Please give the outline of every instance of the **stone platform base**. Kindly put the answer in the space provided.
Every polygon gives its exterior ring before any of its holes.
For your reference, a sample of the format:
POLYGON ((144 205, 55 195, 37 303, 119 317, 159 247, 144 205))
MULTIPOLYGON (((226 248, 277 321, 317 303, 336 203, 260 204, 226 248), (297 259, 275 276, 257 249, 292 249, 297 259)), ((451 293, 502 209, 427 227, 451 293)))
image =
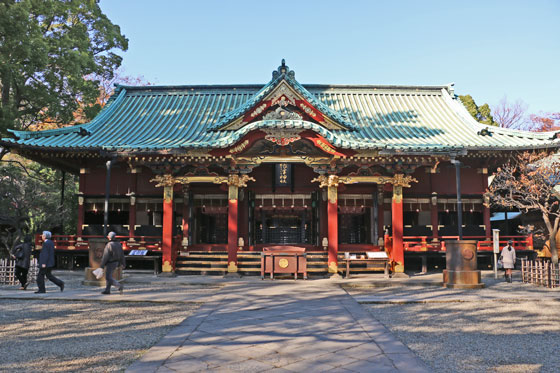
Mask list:
POLYGON ((469 289, 482 288, 485 286, 481 281, 481 270, 469 271, 461 271, 443 270, 443 285, 448 288, 469 289))
MULTIPOLYGON (((106 281, 104 275, 102 279, 97 280, 94 274, 92 272, 97 268, 87 267, 86 266, 85 273, 85 278, 83 282, 82 280, 82 284, 88 286, 106 286, 106 281)), ((117 267, 113 273, 113 278, 118 281, 122 280, 122 267, 117 267)))

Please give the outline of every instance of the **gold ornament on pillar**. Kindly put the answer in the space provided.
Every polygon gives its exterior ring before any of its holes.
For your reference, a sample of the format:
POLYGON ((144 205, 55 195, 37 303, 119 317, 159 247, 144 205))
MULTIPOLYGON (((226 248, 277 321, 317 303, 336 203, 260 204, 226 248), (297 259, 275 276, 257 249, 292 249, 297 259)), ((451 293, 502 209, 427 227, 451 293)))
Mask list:
POLYGON ((166 203, 170 203, 173 199, 173 186, 164 186, 164 202, 166 203))
POLYGON ((410 183, 413 182, 417 182, 419 181, 411 176, 406 176, 403 174, 395 174, 391 180, 391 183, 395 186, 407 187, 407 188, 411 186, 410 183))
POLYGON ((173 269, 169 261, 165 261, 162 266, 162 272, 172 272, 173 270, 173 269))
POLYGON ((401 203, 402 201, 402 186, 397 185, 393 185, 393 195, 392 199, 394 203, 401 203))
POLYGON ((229 188, 228 195, 228 199, 231 201, 238 201, 238 189, 242 187, 247 187, 247 181, 257 181, 253 178, 245 174, 241 175, 235 174, 230 174, 227 179, 223 178, 218 179, 213 182, 219 184, 224 183, 224 182, 228 184, 229 188))
POLYGON ((322 188, 327 187, 328 193, 328 199, 330 203, 336 203, 338 199, 337 190, 339 183, 343 183, 345 184, 354 182, 348 177, 340 177, 337 175, 328 175, 330 176, 323 175, 319 175, 319 176, 311 180, 311 182, 320 182, 319 187, 322 188))
POLYGON ((395 174, 390 182, 393 184, 393 201, 396 203, 402 203, 402 187, 411 187, 410 182, 419 182, 411 176, 406 176, 403 174, 395 174))
POLYGON ((234 261, 230 261, 228 265, 228 273, 234 273, 238 272, 238 268, 235 262, 234 261))
POLYGON ((247 182, 250 181, 256 181, 254 178, 249 176, 245 174, 241 175, 235 174, 230 174, 228 178, 227 183, 229 186, 235 186, 239 188, 243 187, 247 187, 247 182))
POLYGON ((154 186, 158 187, 162 187, 171 186, 171 187, 176 183, 178 182, 177 179, 170 174, 167 174, 163 175, 158 175, 149 181, 158 183, 154 186))

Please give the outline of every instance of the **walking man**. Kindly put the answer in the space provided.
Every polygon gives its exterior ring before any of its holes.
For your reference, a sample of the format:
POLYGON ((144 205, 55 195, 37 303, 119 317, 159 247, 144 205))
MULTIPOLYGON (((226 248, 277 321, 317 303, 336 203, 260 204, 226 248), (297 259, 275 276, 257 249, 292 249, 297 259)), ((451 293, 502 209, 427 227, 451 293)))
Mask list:
POLYGON ((64 289, 64 282, 56 277, 51 273, 52 269, 55 265, 54 243, 51 239, 51 232, 47 231, 43 231, 42 235, 43 243, 42 248, 40 252, 39 259, 39 271, 37 276, 37 280, 38 290, 34 293, 46 293, 45 282, 45 276, 52 282, 59 286, 61 293, 64 289))
POLYGON ((101 294, 110 294, 111 287, 112 285, 118 288, 121 294, 123 293, 124 286, 114 279, 113 278, 113 272, 119 265, 125 268, 125 258, 121 243, 116 240, 116 232, 109 232, 107 236, 109 240, 105 247, 100 267, 105 269, 106 288, 101 294))

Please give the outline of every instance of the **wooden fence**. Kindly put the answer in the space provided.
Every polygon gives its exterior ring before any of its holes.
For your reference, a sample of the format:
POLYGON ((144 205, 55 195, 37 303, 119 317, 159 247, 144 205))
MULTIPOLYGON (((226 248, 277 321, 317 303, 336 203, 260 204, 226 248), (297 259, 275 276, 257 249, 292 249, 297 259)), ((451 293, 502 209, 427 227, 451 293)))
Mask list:
MULTIPOLYGON (((5 285, 15 285, 20 283, 15 276, 15 260, 9 259, 0 259, 0 284, 5 285)), ((37 276, 38 270, 37 259, 31 259, 30 263, 30 267, 28 273, 28 283, 30 284, 35 282, 37 276)))
POLYGON ((560 287, 560 272, 558 265, 554 265, 551 261, 543 260, 533 261, 533 260, 522 259, 521 266, 522 282, 552 288, 556 288, 560 287))

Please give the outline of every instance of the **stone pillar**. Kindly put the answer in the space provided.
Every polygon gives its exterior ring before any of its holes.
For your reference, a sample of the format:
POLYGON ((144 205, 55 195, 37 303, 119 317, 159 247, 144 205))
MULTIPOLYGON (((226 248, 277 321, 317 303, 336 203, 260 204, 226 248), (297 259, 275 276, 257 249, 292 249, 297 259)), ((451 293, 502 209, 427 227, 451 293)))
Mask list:
POLYGON ((393 186, 392 209, 392 233, 393 237, 392 248, 392 260, 396 263, 394 268, 395 272, 404 272, 404 258, 403 235, 403 204, 402 185, 395 183, 393 186))
POLYGON ((171 185, 164 185, 163 202, 163 212, 162 247, 162 272, 170 273, 174 271, 173 244, 173 184, 171 185))
POLYGON ((337 194, 338 184, 336 175, 329 175, 329 184, 327 188, 328 192, 328 205, 327 209, 328 223, 328 272, 334 274, 338 273, 338 196, 337 194))

